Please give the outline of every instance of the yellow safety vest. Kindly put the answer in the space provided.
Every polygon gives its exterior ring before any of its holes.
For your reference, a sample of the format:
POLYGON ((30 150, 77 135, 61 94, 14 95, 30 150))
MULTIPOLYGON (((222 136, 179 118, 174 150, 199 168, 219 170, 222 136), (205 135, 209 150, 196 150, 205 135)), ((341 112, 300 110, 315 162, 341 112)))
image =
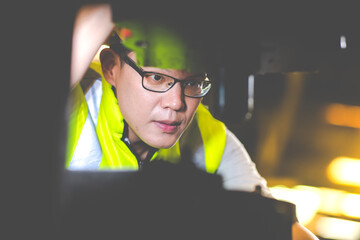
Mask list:
MULTIPOLYGON (((124 124, 123 117, 120 111, 117 100, 111 88, 111 85, 102 78, 102 93, 97 122, 95 127, 96 131, 96 136, 102 152, 102 156, 99 169, 137 169, 139 168, 137 159, 125 143, 121 140, 124 128, 124 124)), ((215 173, 220 163, 224 151, 226 140, 225 129, 225 125, 221 122, 213 117, 204 105, 200 104, 197 110, 193 121, 176 144, 171 149, 161 149, 156 152, 151 159, 151 161, 158 158, 175 163, 180 161, 181 149, 192 146, 191 139, 197 139, 192 135, 200 133, 202 143, 204 147, 205 163, 205 170, 209 173, 215 173), (193 131, 196 127, 200 131, 193 131)), ((66 167, 69 167, 71 160, 76 148, 87 117, 89 109, 81 86, 77 85, 71 92, 71 102, 73 102, 68 125, 69 129, 66 159, 66 167)))

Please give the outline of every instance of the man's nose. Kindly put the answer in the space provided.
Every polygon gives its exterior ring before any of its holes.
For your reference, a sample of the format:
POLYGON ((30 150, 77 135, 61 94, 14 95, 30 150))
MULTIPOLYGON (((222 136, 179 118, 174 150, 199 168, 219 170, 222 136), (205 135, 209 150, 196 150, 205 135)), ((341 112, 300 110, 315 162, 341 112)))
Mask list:
POLYGON ((180 83, 176 83, 173 87, 166 92, 162 93, 161 107, 162 106, 164 108, 170 108, 176 111, 180 111, 184 109, 185 109, 185 101, 182 87, 180 83))

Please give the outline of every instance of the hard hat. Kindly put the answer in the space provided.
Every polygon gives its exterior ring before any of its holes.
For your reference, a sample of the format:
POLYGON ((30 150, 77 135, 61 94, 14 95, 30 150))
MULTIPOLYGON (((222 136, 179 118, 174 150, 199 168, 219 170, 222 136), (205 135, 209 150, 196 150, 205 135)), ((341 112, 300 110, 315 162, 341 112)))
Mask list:
POLYGON ((156 67, 164 69, 171 69, 184 70, 190 72, 206 72, 205 49, 201 43, 202 39, 197 38, 193 32, 181 27, 159 22, 160 21, 148 21, 136 20, 134 21, 124 21, 115 23, 114 32, 110 38, 110 45, 117 42, 127 48, 127 49, 136 53, 137 64, 140 66, 147 66, 156 67))

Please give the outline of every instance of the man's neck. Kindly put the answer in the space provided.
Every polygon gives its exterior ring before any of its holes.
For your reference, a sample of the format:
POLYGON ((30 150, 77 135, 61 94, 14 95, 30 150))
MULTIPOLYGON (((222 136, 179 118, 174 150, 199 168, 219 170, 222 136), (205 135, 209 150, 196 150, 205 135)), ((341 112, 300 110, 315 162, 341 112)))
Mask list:
POLYGON ((152 148, 143 142, 141 141, 140 143, 139 141, 134 143, 131 142, 131 145, 134 150, 135 150, 141 161, 144 161, 148 155, 150 151, 152 148))

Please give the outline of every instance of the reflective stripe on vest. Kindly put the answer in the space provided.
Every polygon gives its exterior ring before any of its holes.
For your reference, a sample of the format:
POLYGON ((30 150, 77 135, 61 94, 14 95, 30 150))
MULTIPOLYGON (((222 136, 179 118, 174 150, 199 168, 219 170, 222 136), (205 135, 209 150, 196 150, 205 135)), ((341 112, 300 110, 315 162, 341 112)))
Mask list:
MULTIPOLYGON (((70 132, 69 136, 67 158, 67 162, 66 166, 70 169, 76 169, 76 166, 85 165, 87 160, 92 169, 96 165, 101 169, 138 169, 138 163, 136 158, 123 141, 121 141, 124 125, 123 118, 120 112, 117 100, 111 88, 111 85, 103 79, 100 87, 94 83, 90 90, 100 92, 101 100, 99 106, 95 107, 91 103, 87 109, 86 101, 91 102, 89 99, 85 99, 84 95, 80 88, 73 92, 79 103, 76 104, 76 108, 71 115, 69 127, 70 132), (90 147, 93 153, 88 156, 80 151, 89 151, 90 147), (96 126, 96 136, 82 131, 94 131, 96 126), (95 124, 92 130, 87 126, 87 122, 95 124), (88 141, 90 136, 95 137, 97 141, 88 141), (91 158, 80 162, 81 156, 91 158), (98 114, 95 112, 98 108, 98 114)), ((198 108, 192 124, 198 127, 204 147, 206 172, 213 173, 218 169, 225 146, 226 140, 225 127, 223 123, 213 118, 209 111, 201 103, 198 108)), ((159 158, 173 162, 178 162, 180 158, 182 146, 179 140, 171 149, 162 149, 155 153, 152 159, 159 158)), ((191 138, 192 132, 189 132, 190 135, 191 138)))
POLYGON ((110 85, 103 78, 102 82, 103 88, 103 92, 99 111, 99 115, 98 124, 96 130, 103 153, 103 158, 99 167, 103 169, 109 168, 138 169, 138 163, 136 158, 129 149, 123 141, 121 141, 124 125, 123 118, 120 112, 117 100, 115 97, 110 85))
POLYGON ((225 125, 221 122, 212 117, 209 111, 201 104, 197 109, 196 118, 202 138, 204 144, 206 171, 210 173, 215 173, 219 166, 225 147, 226 142, 225 125))

